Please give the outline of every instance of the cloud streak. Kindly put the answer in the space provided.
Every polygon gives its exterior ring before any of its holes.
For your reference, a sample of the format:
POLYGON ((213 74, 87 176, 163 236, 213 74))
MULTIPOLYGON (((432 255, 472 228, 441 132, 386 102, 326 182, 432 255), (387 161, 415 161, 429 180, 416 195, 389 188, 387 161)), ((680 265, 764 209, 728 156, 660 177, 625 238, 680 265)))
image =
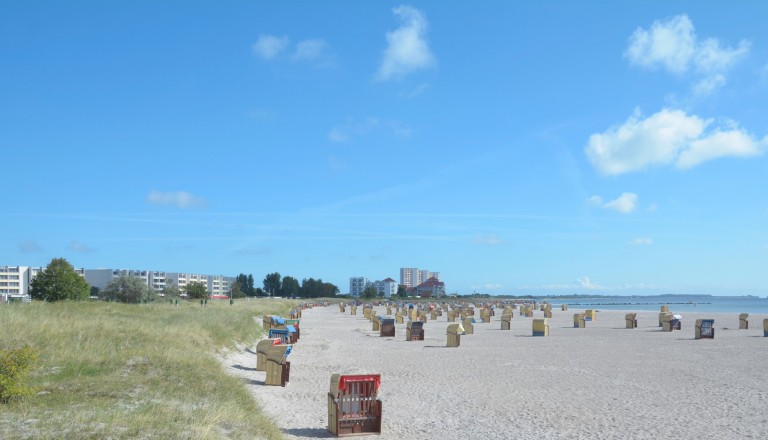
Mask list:
POLYGON ((89 246, 79 241, 73 240, 68 244, 68 249, 78 253, 87 254, 95 252, 95 250, 89 246))
POLYGON ((149 193, 146 198, 147 203, 155 205, 168 206, 174 206, 181 209, 188 209, 202 207, 206 205, 206 201, 203 199, 185 191, 173 192, 164 192, 152 190, 149 193))

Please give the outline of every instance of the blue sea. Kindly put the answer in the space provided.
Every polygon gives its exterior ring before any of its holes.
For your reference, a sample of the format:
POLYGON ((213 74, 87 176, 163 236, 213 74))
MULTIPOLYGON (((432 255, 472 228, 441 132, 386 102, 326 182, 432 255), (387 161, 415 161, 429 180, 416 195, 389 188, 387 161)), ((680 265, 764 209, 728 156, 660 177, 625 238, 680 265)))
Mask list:
POLYGON ((563 303, 576 308, 590 308, 608 310, 623 310, 658 311, 661 305, 669 305, 671 310, 678 312, 701 312, 734 313, 768 314, 768 299, 756 297, 699 296, 689 295, 677 296, 669 295, 662 296, 631 296, 584 298, 573 299, 541 298, 553 304, 559 304, 563 303))

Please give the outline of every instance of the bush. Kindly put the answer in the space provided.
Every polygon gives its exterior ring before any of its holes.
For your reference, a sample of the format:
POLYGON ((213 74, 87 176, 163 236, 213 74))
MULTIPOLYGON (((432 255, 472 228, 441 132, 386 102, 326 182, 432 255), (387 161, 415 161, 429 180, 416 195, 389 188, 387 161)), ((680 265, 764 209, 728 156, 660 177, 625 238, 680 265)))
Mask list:
POLYGON ((28 345, 23 347, 12 349, 0 349, 0 402, 5 403, 28 396, 33 392, 32 388, 27 386, 25 382, 31 369, 38 359, 38 351, 28 345))

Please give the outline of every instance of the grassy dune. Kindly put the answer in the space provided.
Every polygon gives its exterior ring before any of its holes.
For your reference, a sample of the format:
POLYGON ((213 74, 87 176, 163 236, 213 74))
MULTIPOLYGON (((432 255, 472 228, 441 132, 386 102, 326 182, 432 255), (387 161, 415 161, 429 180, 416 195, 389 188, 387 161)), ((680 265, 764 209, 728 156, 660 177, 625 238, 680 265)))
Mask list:
POLYGON ((115 438, 210 439, 219 438, 282 439, 281 431, 261 411, 249 394, 241 380, 225 375, 215 356, 217 351, 235 348, 238 343, 250 343, 261 335, 261 326, 253 319, 264 314, 284 314, 295 302, 276 300, 239 300, 231 307, 227 301, 209 302, 207 307, 201 307, 199 303, 135 305, 98 302, 88 303, 16 304, 0 307, 0 321, 5 332, 0 346, 11 347, 27 344, 40 350, 40 361, 28 380, 37 393, 25 400, 0 406, 0 436, 4 438, 61 438, 96 439, 115 438))

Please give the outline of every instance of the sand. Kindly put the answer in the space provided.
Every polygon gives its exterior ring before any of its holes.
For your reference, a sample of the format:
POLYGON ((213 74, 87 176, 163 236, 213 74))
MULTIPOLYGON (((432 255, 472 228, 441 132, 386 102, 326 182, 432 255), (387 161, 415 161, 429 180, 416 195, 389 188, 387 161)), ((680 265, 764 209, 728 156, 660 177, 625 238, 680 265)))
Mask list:
MULTIPOLYGON (((714 438, 721 439, 768 438, 768 338, 763 337, 762 321, 765 316, 751 316, 749 330, 739 330, 738 314, 683 314, 682 331, 660 332, 657 312, 637 312, 638 329, 625 329, 624 311, 603 311, 583 329, 573 328, 573 314, 583 309, 553 310, 548 337, 531 337, 531 318, 513 317, 510 330, 500 330, 500 312, 487 324, 475 323, 475 334, 462 336, 460 348, 446 348, 447 314, 425 324, 425 341, 405 342, 405 324, 398 324, 395 338, 380 337, 358 307, 358 315, 342 314, 336 305, 303 310, 300 338, 288 360, 292 363, 290 381, 286 387, 264 386, 265 373, 255 371, 255 345, 238 353, 230 353, 221 360, 228 373, 244 378, 244 384, 289 439, 332 438, 327 429, 327 396, 331 374, 381 374, 380 397, 383 403, 382 439, 605 439, 714 438), (715 318, 715 339, 694 340, 694 323, 696 318, 715 318)), ((377 315, 385 315, 385 307, 377 307, 377 315)), ((534 319, 544 316, 537 310, 534 319)))

